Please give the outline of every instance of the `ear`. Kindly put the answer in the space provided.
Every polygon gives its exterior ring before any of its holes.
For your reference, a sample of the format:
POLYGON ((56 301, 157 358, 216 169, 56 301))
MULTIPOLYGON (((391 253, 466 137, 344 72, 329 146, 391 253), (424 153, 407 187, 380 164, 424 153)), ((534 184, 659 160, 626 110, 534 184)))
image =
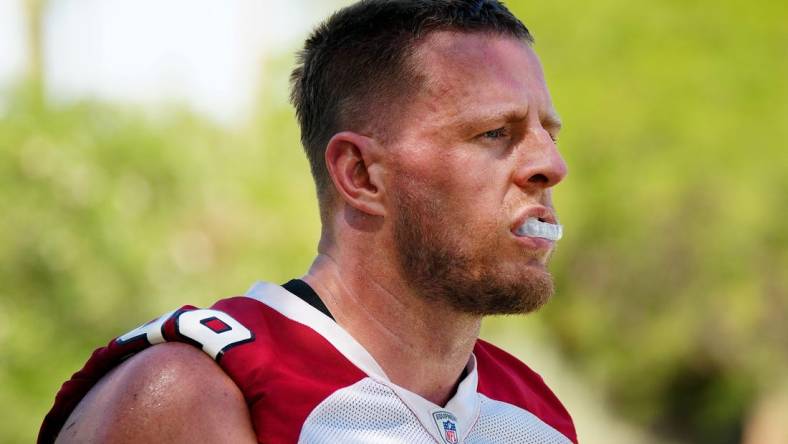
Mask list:
POLYGON ((374 139, 349 131, 345 131, 335 134, 328 142, 325 153, 325 160, 329 174, 339 194, 347 204, 364 213, 374 216, 385 216, 385 211, 382 175, 383 169, 381 162, 382 147, 374 139))

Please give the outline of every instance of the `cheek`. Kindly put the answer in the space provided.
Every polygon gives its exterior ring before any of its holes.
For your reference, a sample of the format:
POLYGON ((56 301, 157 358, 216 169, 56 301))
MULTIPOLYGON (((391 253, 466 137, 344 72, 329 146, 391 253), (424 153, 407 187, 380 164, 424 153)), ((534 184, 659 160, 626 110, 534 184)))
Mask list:
POLYGON ((494 176, 496 172, 490 169, 463 167, 452 168, 448 175, 440 180, 439 184, 444 192, 444 196, 451 198, 452 202, 464 209, 474 212, 497 213, 501 208, 505 195, 505 187, 502 187, 502 178, 494 176))
POLYGON ((466 147, 447 150, 439 155, 434 155, 434 148, 421 147, 400 152, 395 165, 397 165, 392 182, 395 183, 395 191, 404 188, 448 210, 457 211, 479 209, 489 214, 494 208, 500 211, 506 190, 505 165, 490 152, 486 152, 472 147, 466 147))

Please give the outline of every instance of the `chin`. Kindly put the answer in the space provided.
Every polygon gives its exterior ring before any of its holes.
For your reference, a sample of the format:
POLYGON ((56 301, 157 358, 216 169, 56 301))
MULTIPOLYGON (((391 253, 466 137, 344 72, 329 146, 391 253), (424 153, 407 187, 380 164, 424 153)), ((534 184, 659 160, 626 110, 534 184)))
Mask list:
POLYGON ((546 269, 544 263, 535 260, 533 264, 525 266, 519 265, 516 270, 507 272, 499 269, 495 272, 469 273, 455 269, 453 273, 444 274, 441 279, 432 279, 430 290, 424 294, 435 302, 443 302, 457 312, 481 316, 496 315, 526 314, 536 311, 549 301, 554 291, 553 277, 546 269))
POLYGON ((505 282, 492 283, 488 281, 486 289, 480 292, 477 315, 525 314, 537 311, 548 302, 554 292, 554 286, 552 275, 547 272, 543 263, 539 263, 530 266, 518 273, 518 279, 505 282))

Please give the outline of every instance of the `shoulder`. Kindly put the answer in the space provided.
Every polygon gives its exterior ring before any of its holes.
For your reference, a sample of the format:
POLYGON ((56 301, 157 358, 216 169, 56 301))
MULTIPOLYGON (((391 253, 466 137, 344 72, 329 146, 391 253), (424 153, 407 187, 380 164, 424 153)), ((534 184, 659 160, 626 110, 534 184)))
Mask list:
POLYGON ((239 389, 209 356, 193 346, 176 343, 164 343, 144 350, 128 359, 101 379, 88 393, 71 414, 61 431, 57 442, 134 442, 147 441, 186 442, 209 441, 254 442, 255 438, 245 401, 239 389))
POLYGON ((577 442, 576 432, 571 416, 558 398, 547 385, 541 376, 515 357, 499 348, 483 340, 478 340, 474 349, 479 377, 478 388, 479 392, 492 399, 514 405, 530 412, 541 420, 557 430, 574 442, 577 442))

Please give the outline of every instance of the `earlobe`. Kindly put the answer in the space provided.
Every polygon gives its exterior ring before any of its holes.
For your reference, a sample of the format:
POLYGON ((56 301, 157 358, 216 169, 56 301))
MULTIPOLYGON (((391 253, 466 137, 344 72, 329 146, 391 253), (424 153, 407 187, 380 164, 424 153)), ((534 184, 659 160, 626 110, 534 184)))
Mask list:
POLYGON ((335 134, 327 144, 325 155, 325 161, 330 176, 338 193, 347 204, 360 211, 372 216, 383 216, 385 212, 383 201, 383 191, 380 173, 380 147, 374 139, 352 132, 346 131, 335 134))

